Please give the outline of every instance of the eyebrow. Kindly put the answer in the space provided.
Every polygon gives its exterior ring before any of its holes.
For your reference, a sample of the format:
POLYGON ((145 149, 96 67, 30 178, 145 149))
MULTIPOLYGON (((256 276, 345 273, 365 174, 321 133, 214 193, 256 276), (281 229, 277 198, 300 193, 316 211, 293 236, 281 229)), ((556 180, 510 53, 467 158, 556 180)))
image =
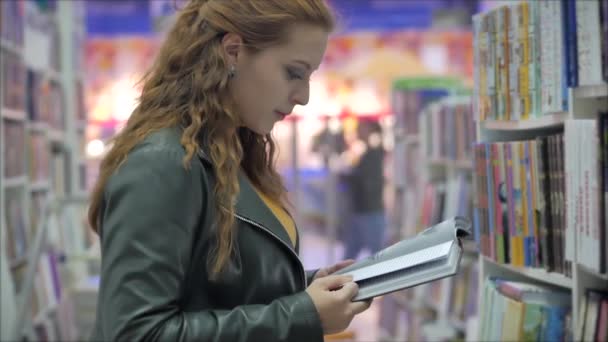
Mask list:
POLYGON ((305 61, 301 60, 295 60, 294 63, 298 63, 304 66, 310 71, 312 68, 310 64, 305 61))

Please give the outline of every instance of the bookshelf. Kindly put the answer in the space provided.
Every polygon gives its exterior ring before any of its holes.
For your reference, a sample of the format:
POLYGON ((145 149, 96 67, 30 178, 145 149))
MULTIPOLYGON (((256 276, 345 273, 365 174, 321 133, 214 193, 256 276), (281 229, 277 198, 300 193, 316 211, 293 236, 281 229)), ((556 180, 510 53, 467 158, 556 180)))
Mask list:
POLYGON ((79 337, 71 325, 70 290, 72 281, 84 276, 86 271, 82 264, 71 261, 71 256, 84 248, 84 225, 75 223, 84 212, 82 207, 80 213, 66 207, 62 200, 83 194, 78 170, 84 157, 78 146, 84 132, 75 130, 75 119, 86 116, 78 102, 76 75, 81 76, 84 30, 83 11, 84 1, 63 1, 41 2, 16 0, 0 2, 0 90, 0 184, 0 242, 0 267, 2 328, 0 332, 0 340, 75 340, 79 337))
MULTIPOLYGON (((395 212, 393 234, 395 240, 413 236, 426 227, 456 215, 471 216, 470 180, 473 169, 471 145, 474 140, 475 130, 471 109, 471 98, 453 79, 437 77, 425 79, 406 79, 395 82, 393 98, 395 148, 393 152, 395 172, 394 188, 395 196, 395 212)), ((475 287, 478 277, 477 252, 474 245, 466 244, 460 276, 448 278, 385 296, 381 304, 381 338, 386 341, 458 339, 467 335, 468 318, 476 309, 477 295, 475 287)))
POLYGON ((473 340, 489 339, 498 330, 515 332, 520 337, 548 338, 546 333, 553 333, 555 339, 578 340, 605 340, 606 336, 598 336, 601 326, 605 331, 608 319, 600 319, 600 305, 608 306, 607 298, 597 293, 608 288, 607 225, 605 196, 608 182, 607 162, 608 81, 608 6, 606 2, 551 1, 543 0, 502 5, 473 17, 475 69, 473 104, 476 121, 477 139, 474 170, 476 237, 479 248, 479 295, 480 311, 477 330, 473 340), (569 302, 548 301, 542 305, 542 313, 560 321, 561 327, 529 329, 533 320, 527 311, 533 304, 498 287, 495 278, 538 285, 554 300, 559 293, 568 294, 569 302), (497 312, 506 312, 503 320, 495 317, 497 312), (496 326, 487 316, 501 322, 496 326))

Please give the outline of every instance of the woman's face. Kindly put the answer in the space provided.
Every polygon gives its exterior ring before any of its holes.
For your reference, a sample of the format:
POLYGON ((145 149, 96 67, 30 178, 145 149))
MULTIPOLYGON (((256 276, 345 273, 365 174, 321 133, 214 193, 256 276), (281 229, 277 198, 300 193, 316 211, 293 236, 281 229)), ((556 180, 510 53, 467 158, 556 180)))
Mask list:
POLYGON ((263 135, 269 133, 276 122, 283 119, 292 112, 295 105, 307 105, 309 98, 309 80, 312 72, 319 67, 326 49, 328 38, 328 33, 320 27, 307 24, 294 24, 286 33, 288 38, 284 44, 268 48, 256 53, 249 52, 241 45, 234 56, 235 76, 231 79, 230 90, 236 106, 237 114, 241 120, 242 125, 259 134, 263 135))

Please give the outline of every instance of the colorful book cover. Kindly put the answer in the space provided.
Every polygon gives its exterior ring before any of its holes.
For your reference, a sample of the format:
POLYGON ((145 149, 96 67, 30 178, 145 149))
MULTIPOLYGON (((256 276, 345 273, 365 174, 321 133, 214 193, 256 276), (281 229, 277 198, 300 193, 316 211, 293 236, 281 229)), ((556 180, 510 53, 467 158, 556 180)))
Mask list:
POLYGON ((529 9, 528 2, 523 1, 517 4, 520 22, 518 24, 520 53, 521 54, 518 72, 518 83, 519 87, 518 91, 521 103, 520 106, 520 114, 522 119, 528 119, 530 116, 530 75, 529 76, 531 59, 530 46, 528 38, 529 36, 529 9))
POLYGON ((537 168, 538 159, 537 152, 537 144, 536 139, 528 142, 529 159, 530 167, 530 186, 529 191, 531 195, 531 207, 529 220, 533 237, 533 249, 532 251, 533 267, 540 267, 540 258, 539 229, 538 224, 539 218, 539 188, 537 168))
POLYGON ((565 307, 543 307, 543 324, 541 330, 541 336, 540 341, 563 341, 564 339, 566 329, 565 324, 565 318, 571 308, 565 307))
POLYGON ((525 266, 524 259, 524 244, 523 239, 526 234, 524 230, 525 220, 524 200, 525 180, 522 176, 522 163, 521 142, 512 142, 512 162, 513 184, 513 195, 515 215, 515 232, 510 239, 512 239, 511 243, 513 252, 511 256, 512 258, 512 264, 516 266, 525 266))
POLYGON ((524 303, 505 297, 506 305, 503 320, 502 335, 501 341, 521 341, 523 336, 524 311, 525 307, 524 303))

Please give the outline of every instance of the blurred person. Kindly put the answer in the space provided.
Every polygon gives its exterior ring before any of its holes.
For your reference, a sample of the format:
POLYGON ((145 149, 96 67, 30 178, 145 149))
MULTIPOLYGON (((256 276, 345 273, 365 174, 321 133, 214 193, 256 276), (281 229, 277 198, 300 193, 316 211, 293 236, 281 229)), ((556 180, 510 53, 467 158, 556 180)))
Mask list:
POLYGON ((351 200, 351 223, 343 238, 345 245, 344 257, 348 259, 356 259, 360 252, 366 248, 372 253, 379 251, 383 245, 386 226, 386 221, 383 198, 384 186, 384 171, 383 167, 384 157, 384 149, 382 143, 382 129, 378 121, 362 120, 357 127, 357 134, 358 140, 353 145, 353 152, 350 156, 352 167, 344 177, 347 181, 351 200))
POLYGON ((289 115, 295 105, 305 105, 309 98, 309 77, 321 62, 335 20, 323 0, 251 0, 247 1, 191 0, 180 12, 153 66, 142 80, 143 86, 138 105, 101 163, 100 174, 92 195, 88 219, 101 240, 102 266, 94 340, 115 341, 323 341, 323 335, 344 331, 355 315, 369 308, 370 302, 351 302, 359 289, 350 277, 331 274, 353 262, 348 260, 316 271, 305 272, 298 255, 299 241, 296 226, 287 209, 286 190, 274 166, 275 146, 270 133, 275 123, 289 115))

